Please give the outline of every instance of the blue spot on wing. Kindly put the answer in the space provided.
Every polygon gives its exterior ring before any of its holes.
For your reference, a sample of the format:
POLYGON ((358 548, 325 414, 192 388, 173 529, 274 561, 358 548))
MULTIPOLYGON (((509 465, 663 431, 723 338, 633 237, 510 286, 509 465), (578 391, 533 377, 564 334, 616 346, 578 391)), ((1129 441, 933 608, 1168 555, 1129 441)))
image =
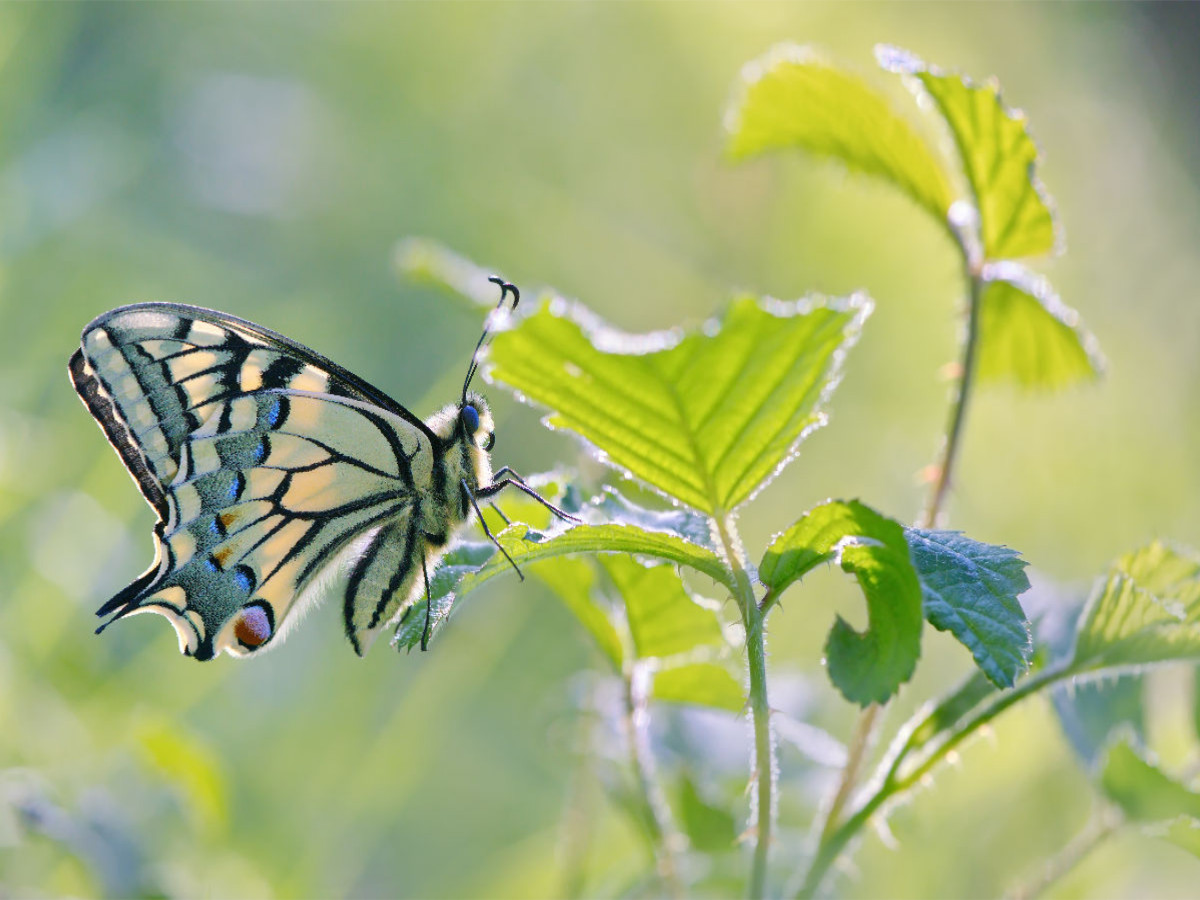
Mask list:
POLYGON ((282 399, 278 397, 274 397, 270 402, 266 415, 266 421, 269 427, 273 428, 277 427, 283 417, 283 404, 282 399))
POLYGON ((234 579, 238 586, 244 593, 248 593, 253 589, 255 580, 252 571, 245 565, 237 567, 234 571, 234 579))
POLYGON ((229 490, 229 497, 230 501, 236 501, 240 496, 245 486, 245 478, 240 472, 236 472, 231 482, 229 490))

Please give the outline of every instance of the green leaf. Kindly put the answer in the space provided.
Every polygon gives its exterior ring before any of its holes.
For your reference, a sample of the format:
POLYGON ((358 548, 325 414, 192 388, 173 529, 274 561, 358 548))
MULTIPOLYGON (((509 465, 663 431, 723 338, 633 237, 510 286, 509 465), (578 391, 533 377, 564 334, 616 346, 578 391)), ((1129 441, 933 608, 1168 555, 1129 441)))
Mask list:
POLYGON ((893 111, 887 98, 860 79, 820 58, 812 49, 784 43, 743 67, 740 95, 727 114, 728 152, 737 160, 767 151, 796 148, 817 156, 837 159, 853 170, 883 178, 893 183, 943 223, 953 198, 947 179, 932 151, 907 120, 893 111))
POLYGON ((1183 815, 1200 824, 1200 794, 1189 789, 1143 757, 1125 740, 1113 744, 1099 774, 1099 785, 1107 797, 1120 807, 1127 818, 1137 823, 1150 824, 1173 822, 1183 815))
POLYGON ((1158 541, 1119 559, 1107 579, 1093 594, 1080 618, 1071 666, 1072 671, 1079 674, 1112 668, 1127 669, 1168 661, 1200 659, 1200 563, 1192 556, 1158 541))
POLYGON ((911 561, 903 526, 856 501, 830 501, 813 509, 772 542, 759 567, 759 579, 776 595, 820 563, 831 559, 856 577, 867 601, 869 628, 860 634, 839 616, 827 640, 826 653, 829 676, 847 699, 862 705, 887 700, 912 674, 919 656, 922 621, 921 587, 911 561))
POLYGON ((793 456, 802 438, 826 421, 821 405, 837 380, 846 348, 855 340, 872 305, 866 297, 857 295, 841 300, 816 299, 789 304, 743 298, 732 303, 722 322, 685 335, 674 332, 633 336, 616 334, 579 305, 570 309, 562 302, 548 304, 493 340, 489 378, 510 386, 520 395, 551 409, 547 425, 572 429, 596 447, 605 459, 665 494, 713 517, 723 516, 754 495, 793 456))
POLYGON ((745 709, 746 697, 741 683, 724 667, 713 663, 689 663, 659 670, 655 673, 653 687, 653 698, 659 701, 683 703, 707 706, 738 713, 745 709))
MULTIPOLYGON (((580 525, 546 533, 535 531, 520 523, 515 523, 495 536, 521 569, 542 560, 587 553, 626 553, 640 555, 688 566, 733 590, 732 576, 716 554, 670 533, 656 532, 625 524, 580 525)), ((431 580, 433 603, 430 631, 433 640, 455 606, 455 601, 498 575, 513 572, 509 561, 493 550, 481 564, 476 558, 464 559, 464 555, 482 545, 458 546, 446 556, 431 580)), ((424 628, 426 603, 423 598, 405 612, 392 643, 401 649, 409 650, 420 645, 424 628)))
POLYGON ((735 820, 732 813, 709 803, 700 794, 691 778, 685 772, 680 779, 678 806, 681 826, 695 849, 703 853, 726 853, 735 849, 737 834, 735 820))
POLYGON ((675 567, 670 565, 644 565, 628 555, 606 555, 600 560, 623 600, 637 658, 663 658, 688 653, 699 647, 717 647, 725 644, 720 622, 714 610, 698 605, 687 592, 675 567))
POLYGON ((978 666, 999 688, 1011 687, 1018 676, 1028 669, 1033 649, 1029 622, 1017 598, 1031 586, 1024 571, 1026 564, 1012 549, 974 541, 957 532, 908 528, 906 532, 913 562, 919 578, 924 601, 924 615, 935 628, 949 632, 970 650, 978 666))
POLYGON ((1095 380, 1104 372, 1105 362, 1095 337, 1082 326, 1078 313, 1063 303, 1046 280, 1017 263, 1003 262, 986 265, 984 269, 986 284, 982 298, 978 365, 977 372, 981 381, 1011 380, 1026 388, 1056 389, 1081 381, 1095 380))
POLYGON ((557 559, 544 561, 533 568, 532 572, 550 588, 582 625, 617 672, 621 672, 624 655, 621 639, 607 612, 597 601, 594 594, 596 578, 594 567, 584 560, 564 557, 557 559))
POLYGON ((990 260, 1018 258, 1048 254, 1060 244, 1050 200, 1035 172, 1040 153, 1028 131, 1024 114, 1005 105, 994 80, 978 86, 965 77, 941 71, 900 48, 881 45, 876 48, 877 61, 887 70, 914 78, 933 101, 951 129, 979 214, 984 257, 990 260))

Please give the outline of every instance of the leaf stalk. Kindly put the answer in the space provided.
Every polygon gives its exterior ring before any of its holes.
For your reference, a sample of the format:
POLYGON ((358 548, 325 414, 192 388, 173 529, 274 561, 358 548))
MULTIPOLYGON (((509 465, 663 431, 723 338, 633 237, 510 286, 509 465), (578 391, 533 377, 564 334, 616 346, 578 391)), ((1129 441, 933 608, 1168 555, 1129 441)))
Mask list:
POLYGON ((745 629, 747 661, 749 676, 749 702, 753 726, 754 744, 752 828, 755 846, 747 896, 753 900, 766 896, 767 871, 775 811, 775 779, 776 767, 774 742, 771 731, 766 666, 765 635, 765 609, 760 609, 748 574, 742 562, 740 537, 731 516, 716 516, 714 520, 727 564, 732 571, 737 589, 735 596, 745 629))

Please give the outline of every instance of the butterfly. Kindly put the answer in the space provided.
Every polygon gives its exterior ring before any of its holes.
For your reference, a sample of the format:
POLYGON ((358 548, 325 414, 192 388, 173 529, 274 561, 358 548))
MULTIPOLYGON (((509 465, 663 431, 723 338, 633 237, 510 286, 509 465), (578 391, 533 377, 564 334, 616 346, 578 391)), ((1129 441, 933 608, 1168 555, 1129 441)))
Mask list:
MULTIPOLYGON (((374 386, 299 343, 236 316, 194 306, 153 302, 124 306, 100 315, 83 330, 81 345, 68 362, 71 382, 158 517, 154 530, 155 559, 147 570, 97 610, 106 619, 97 634, 119 618, 149 612, 164 616, 175 629, 183 654, 205 661, 223 652, 244 657, 278 642, 338 573, 344 575, 343 621, 347 638, 360 657, 381 630, 397 621, 429 588, 429 570, 473 516, 520 575, 519 569, 485 524, 478 504, 511 486, 529 494, 563 519, 575 520, 536 493, 512 468, 490 469, 496 426, 486 399, 469 389, 490 329, 486 325, 470 359, 460 398, 424 421, 374 386)), ((513 310, 521 298, 516 287, 493 276, 501 291, 498 311, 511 295, 513 310)), ((428 641, 429 603, 422 646, 428 641)))

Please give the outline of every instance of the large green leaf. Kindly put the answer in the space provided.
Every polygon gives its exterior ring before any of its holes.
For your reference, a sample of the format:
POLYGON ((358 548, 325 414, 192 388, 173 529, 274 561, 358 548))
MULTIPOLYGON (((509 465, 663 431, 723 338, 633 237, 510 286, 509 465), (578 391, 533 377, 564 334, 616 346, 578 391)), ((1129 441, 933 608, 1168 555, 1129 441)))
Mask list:
POLYGON ((604 458, 662 492, 706 514, 721 517, 754 495, 792 456, 802 438, 826 421, 820 405, 837 380, 846 348, 854 341, 872 305, 865 296, 857 295, 841 300, 815 299, 793 303, 742 298, 732 304, 721 322, 684 335, 673 332, 633 336, 617 334, 581 307, 551 302, 493 340, 489 377, 551 410, 546 423, 575 431, 600 450, 604 458))
POLYGON ((550 588, 582 625, 617 672, 622 670, 624 651, 621 639, 606 609, 597 600, 595 592, 596 576, 594 567, 586 560, 568 557, 561 557, 553 560, 545 560, 533 567, 532 572, 550 588))
POLYGON ((1078 313, 1063 303, 1046 280, 1017 263, 1003 262, 986 266, 984 272, 986 283, 982 298, 978 365, 977 372, 981 381, 1013 380, 1025 388, 1056 389, 1079 381, 1094 380, 1104 371, 1105 363, 1094 336, 1082 326, 1078 313))
POLYGON ((908 121, 893 110, 886 97, 850 73, 823 60, 812 49, 784 43, 743 67, 740 95, 726 115, 730 155, 739 159, 770 150, 797 148, 815 155, 837 159, 853 170, 888 179, 939 220, 944 223, 953 197, 945 174, 928 146, 908 121))
POLYGON ((1188 788, 1141 755, 1127 741, 1117 741, 1110 749, 1099 775, 1099 784, 1104 794, 1120 808, 1128 820, 1143 826, 1152 826, 1147 829, 1200 856, 1200 794, 1188 788))
POLYGON ((1080 618, 1071 666, 1072 671, 1080 674, 1107 669, 1125 669, 1174 660, 1200 660, 1200 562, 1189 554, 1160 542, 1156 542, 1119 559, 1107 579, 1093 594, 1080 618))
MULTIPOLYGON (((627 524, 580 525, 546 533, 535 531, 520 523, 515 523, 497 534, 497 538, 516 564, 523 568, 543 560, 579 554, 610 553, 635 554, 688 566, 734 590, 732 575, 714 552, 670 533, 651 531, 627 524)), ((457 548, 447 555, 431 580, 433 606, 429 637, 436 637, 458 598, 499 575, 513 572, 510 562, 488 545, 468 544, 457 548), (481 548, 488 548, 486 558, 480 562, 481 548)), ((396 633, 393 644, 407 650, 420 645, 425 626, 426 604, 423 598, 408 610, 396 633)))
POLYGON ((1024 114, 1005 105, 994 80, 978 86, 965 77, 940 71, 899 48, 882 45, 876 48, 877 59, 885 69, 915 78, 931 98, 950 127, 979 212, 984 256, 992 260, 1037 256, 1053 252, 1059 243, 1056 222, 1048 196, 1035 172, 1040 153, 1028 131, 1024 114))
POLYGON ((906 530, 913 563, 917 571, 923 595, 925 616, 934 627, 949 632, 970 650, 978 666, 1000 688, 1010 687, 1029 666, 1033 648, 1029 622, 1017 598, 1030 587, 1025 571, 1026 562, 1012 549, 975 541, 956 532, 910 528, 906 530))
POLYGON ((604 555, 601 562, 623 600, 636 655, 640 658, 664 658, 688 653, 700 647, 717 647, 725 644, 719 620, 714 610, 698 604, 687 592, 674 566, 668 565, 644 565, 628 555, 604 555))
POLYGON ((832 560, 856 577, 867 601, 869 624, 867 631, 859 633, 838 616, 825 647, 830 678, 847 699, 864 705, 887 700, 913 673, 919 656, 922 621, 921 587, 912 564, 903 526, 856 501, 830 501, 813 509, 772 542, 759 567, 759 579, 776 595, 822 562, 832 560))

